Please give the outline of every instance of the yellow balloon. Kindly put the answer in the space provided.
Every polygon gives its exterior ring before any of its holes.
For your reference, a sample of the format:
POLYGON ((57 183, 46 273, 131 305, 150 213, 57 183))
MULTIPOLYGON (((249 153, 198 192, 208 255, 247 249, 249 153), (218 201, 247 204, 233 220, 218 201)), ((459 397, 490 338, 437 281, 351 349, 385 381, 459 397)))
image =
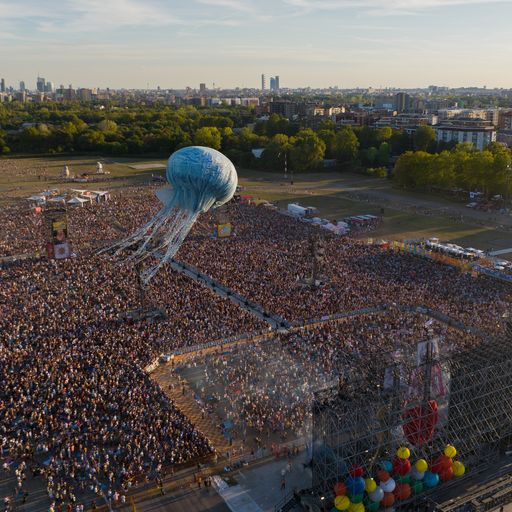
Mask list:
POLYGON ((457 452, 456 448, 454 446, 449 444, 449 445, 446 446, 444 450, 444 455, 450 458, 452 458, 456 456, 457 452))
POLYGON ((365 488, 366 492, 370 493, 376 490, 377 486, 377 485, 374 479, 373 478, 369 478, 365 480, 365 488))
POLYGON ((454 476, 459 477, 460 477, 464 475, 466 470, 464 465, 462 462, 458 461, 454 461, 453 464, 452 468, 454 476))
POLYGON ((365 510, 364 504, 362 503, 351 503, 349 508, 349 512, 364 512, 365 510))
POLYGON ((335 499, 335 508, 339 510, 345 510, 349 509, 350 504, 350 500, 347 496, 343 495, 344 496, 337 496, 335 499))
POLYGON ((405 447, 399 447, 396 453, 397 455, 400 459, 408 459, 410 456, 410 452, 409 448, 405 447))
POLYGON ((418 471, 422 473, 426 471, 428 468, 428 464, 426 460, 424 459, 419 459, 415 464, 415 466, 418 471))

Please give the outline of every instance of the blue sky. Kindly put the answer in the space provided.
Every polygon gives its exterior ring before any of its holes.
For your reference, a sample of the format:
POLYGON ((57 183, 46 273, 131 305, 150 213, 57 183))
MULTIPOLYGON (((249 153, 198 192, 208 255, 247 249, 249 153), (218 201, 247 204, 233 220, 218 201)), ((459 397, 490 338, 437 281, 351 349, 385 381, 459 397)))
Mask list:
POLYGON ((198 87, 199 82, 225 87, 259 87, 261 73, 280 76, 281 86, 346 87, 388 86, 411 87, 430 85, 512 87, 512 51, 510 24, 512 17, 512 0, 87 0, 78 2, 74 0, 0 0, 0 76, 13 85, 24 79, 28 88, 34 88, 37 73, 59 85, 141 88, 159 86, 163 88, 198 87))

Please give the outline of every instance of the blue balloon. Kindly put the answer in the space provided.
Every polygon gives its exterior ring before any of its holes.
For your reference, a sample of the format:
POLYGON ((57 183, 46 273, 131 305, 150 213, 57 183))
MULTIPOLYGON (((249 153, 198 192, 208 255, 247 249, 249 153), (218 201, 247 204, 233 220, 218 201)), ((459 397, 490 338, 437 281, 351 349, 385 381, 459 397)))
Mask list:
POLYGON ((435 486, 439 484, 439 475, 430 471, 426 471, 423 480, 424 484, 429 488, 435 487, 435 486))
POLYGON ((179 150, 172 154, 168 161, 166 175, 170 186, 158 189, 156 194, 162 205, 160 211, 147 223, 127 238, 114 244, 113 248, 117 248, 116 254, 127 249, 136 250, 128 257, 131 261, 140 262, 151 256, 156 257, 159 261, 145 269, 141 276, 144 282, 148 283, 163 264, 172 259, 200 214, 228 202, 233 196, 236 190, 238 181, 236 170, 231 161, 221 153, 211 148, 191 146, 179 150))
POLYGON ((391 461, 387 460, 382 460, 384 461, 381 461, 380 465, 383 470, 386 471, 391 474, 391 473, 393 470, 393 465, 391 461))
POLYGON ((347 489, 347 493, 351 495, 358 495, 364 493, 365 489, 365 480, 361 477, 354 477, 350 476, 345 480, 345 484, 347 489))

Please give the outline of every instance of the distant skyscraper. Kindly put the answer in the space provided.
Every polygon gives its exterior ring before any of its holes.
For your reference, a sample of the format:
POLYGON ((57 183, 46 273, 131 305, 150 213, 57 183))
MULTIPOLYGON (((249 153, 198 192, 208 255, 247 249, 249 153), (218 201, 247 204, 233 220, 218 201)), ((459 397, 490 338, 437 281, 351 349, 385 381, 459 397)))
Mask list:
POLYGON ((45 90, 46 83, 45 78, 37 76, 37 91, 40 92, 44 92, 45 90))
POLYGON ((207 92, 206 91, 206 84, 204 83, 200 83, 200 85, 199 89, 201 93, 207 92))
POLYGON ((2 93, 6 91, 5 83, 5 79, 3 77, 0 81, 0 92, 2 92, 2 93))
POLYGON ((403 112, 408 110, 410 106, 410 101, 411 99, 409 95, 405 93, 397 93, 395 96, 395 109, 399 112, 403 112))
POLYGON ((54 92, 54 86, 53 82, 48 81, 45 85, 45 92, 52 93, 54 92))
POLYGON ((261 77, 261 90, 264 91, 266 90, 266 79, 265 74, 262 74, 261 77))
POLYGON ((20 93, 21 92, 25 92, 26 90, 25 83, 24 81, 20 81, 19 86, 20 93))
POLYGON ((276 92, 280 91, 279 90, 279 76, 275 76, 270 78, 270 90, 276 92))

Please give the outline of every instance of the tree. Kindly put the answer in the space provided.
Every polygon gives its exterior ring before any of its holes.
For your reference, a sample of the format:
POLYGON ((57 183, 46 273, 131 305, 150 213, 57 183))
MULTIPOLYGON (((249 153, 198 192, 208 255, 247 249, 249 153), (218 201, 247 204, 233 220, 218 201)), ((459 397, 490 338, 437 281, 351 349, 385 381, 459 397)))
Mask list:
POLYGON ((412 149, 412 145, 410 136, 406 132, 395 131, 389 140, 389 143, 391 147, 391 153, 398 156, 407 151, 412 149))
POLYGON ((116 122, 108 119, 104 119, 98 123, 97 128, 101 131, 105 133, 115 133, 117 130, 118 126, 116 122))
POLYGON ((285 134, 289 134, 289 130, 290 124, 289 120, 277 114, 272 114, 266 123, 266 136, 271 137, 279 133, 285 134))
POLYGON ((292 148, 294 140, 289 138, 286 134, 277 134, 270 141, 262 155, 260 160, 263 168, 268 169, 281 171, 284 169, 285 159, 292 148))
POLYGON ((194 134, 194 143, 199 146, 203 146, 212 148, 217 150, 221 150, 222 136, 220 130, 216 127, 203 127, 196 130, 194 134))
POLYGON ((336 138, 336 134, 334 130, 324 129, 320 129, 317 134, 321 140, 325 143, 326 147, 326 158, 333 158, 334 154, 334 150, 336 138))
POLYGON ((298 132, 294 139, 294 144, 290 154, 292 164, 295 170, 300 171, 304 171, 315 168, 323 158, 325 153, 325 143, 310 129, 305 129, 298 132))
POLYGON ((391 138, 393 134, 393 130, 389 127, 383 127, 375 129, 375 133, 376 141, 380 144, 384 142, 388 142, 391 138))
POLYGON ((436 136, 436 132, 432 127, 428 126, 420 126, 415 132, 413 137, 414 145, 414 149, 417 151, 426 151, 433 152, 435 148, 436 136))
POLYGON ((388 143, 386 142, 382 142, 379 147, 378 150, 377 159, 377 163, 381 166, 385 166, 389 164, 390 156, 390 147, 388 143))
POLYGON ((400 156, 395 164, 394 173, 395 178, 400 185, 409 188, 420 188, 429 182, 431 163, 433 156, 428 153, 421 151, 414 152, 408 151, 400 156))
POLYGON ((336 135, 333 151, 335 156, 340 163, 349 162, 355 159, 358 153, 359 147, 359 141, 353 130, 349 125, 341 129, 336 135))

